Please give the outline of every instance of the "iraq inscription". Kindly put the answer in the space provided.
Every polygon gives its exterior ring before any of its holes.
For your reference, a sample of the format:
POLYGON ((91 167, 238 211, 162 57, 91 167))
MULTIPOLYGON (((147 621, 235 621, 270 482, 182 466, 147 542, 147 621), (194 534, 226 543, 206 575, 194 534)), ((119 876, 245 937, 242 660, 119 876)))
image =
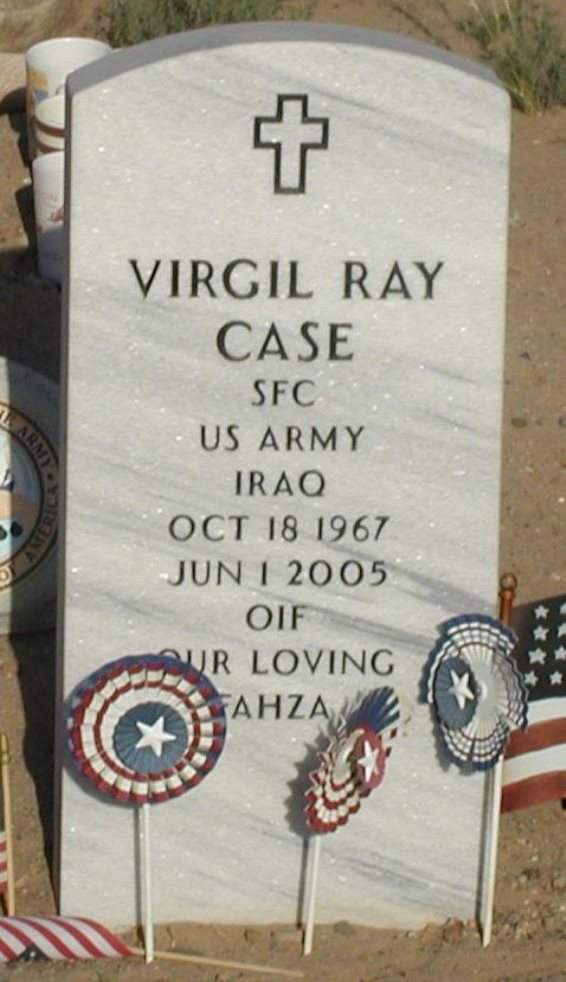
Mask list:
MULTIPOLYGON (((116 656, 153 651, 173 654, 207 673, 225 699, 229 735, 223 760, 204 788, 155 812, 160 867, 175 871, 156 884, 157 920, 294 921, 303 878, 301 805, 309 753, 350 700, 380 685, 393 685, 403 705, 403 725, 386 783, 353 824, 333 838, 319 893, 320 919, 410 926, 451 915, 472 916, 476 905, 483 783, 443 769, 438 762, 427 708, 418 702, 421 671, 442 620, 468 610, 492 612, 497 585, 499 437, 504 296, 508 106, 504 92, 475 66, 371 32, 300 24, 194 32, 114 56, 111 66, 92 66, 71 78, 70 231, 67 358, 67 459, 62 651, 65 694, 87 672, 116 656)), ((62 909, 124 924, 136 919, 130 813, 93 799, 64 774, 61 831, 62 909)))

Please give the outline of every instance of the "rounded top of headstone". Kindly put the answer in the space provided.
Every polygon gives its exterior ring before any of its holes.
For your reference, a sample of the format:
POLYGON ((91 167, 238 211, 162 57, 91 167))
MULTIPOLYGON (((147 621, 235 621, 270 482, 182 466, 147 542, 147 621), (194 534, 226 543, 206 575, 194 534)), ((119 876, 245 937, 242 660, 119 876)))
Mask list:
POLYGON ((226 25, 193 30, 163 37, 111 53, 110 57, 100 59, 72 73, 67 82, 67 90, 72 96, 84 89, 118 75, 157 61, 196 51, 240 45, 278 42, 283 43, 315 43, 355 45, 380 48, 388 51, 411 55, 446 65, 503 88, 494 73, 486 66, 445 50, 414 39, 371 29, 327 23, 294 22, 266 22, 226 25))

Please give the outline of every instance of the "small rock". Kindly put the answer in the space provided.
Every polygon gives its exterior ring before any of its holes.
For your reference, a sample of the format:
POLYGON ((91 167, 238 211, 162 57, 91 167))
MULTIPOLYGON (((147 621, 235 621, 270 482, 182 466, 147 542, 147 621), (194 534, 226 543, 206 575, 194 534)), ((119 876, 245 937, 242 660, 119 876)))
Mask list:
POLYGON ((527 419, 523 417, 513 417, 510 422, 513 427, 518 428, 523 428, 527 427, 528 423, 527 419))
POLYGON ((432 941, 437 940, 441 930, 441 926, 437 923, 431 922, 425 925, 422 929, 420 933, 420 937, 424 942, 428 942, 432 941))
POLYGON ((356 930, 351 923, 345 920, 342 920, 335 923, 333 927, 334 933, 344 936, 352 936, 356 934, 356 930))
POLYGON ((551 883, 552 889, 557 891, 566 890, 566 875, 562 874, 559 874, 552 877, 551 883))
POLYGON ((262 937, 262 932, 260 928, 254 927, 249 927, 244 930, 244 938, 248 943, 255 944, 259 943, 262 937))
POLYGON ((516 877, 515 882, 518 886, 523 887, 527 885, 527 883, 531 883, 535 880, 540 879, 540 871, 537 866, 532 866, 526 869, 516 877))
POLYGON ((521 917, 516 911, 512 911, 503 917, 503 924, 511 929, 516 932, 519 928, 521 924, 521 917))
POLYGON ((564 416, 559 417, 558 423, 560 427, 566 428, 566 415, 562 415, 564 416))
POLYGON ((464 930, 464 925, 462 921, 456 918, 449 918, 442 927, 442 936, 443 940, 448 942, 461 940, 464 930))
POLYGON ((294 930, 273 930, 271 933, 271 947, 294 951, 302 949, 302 931, 298 929, 294 930))

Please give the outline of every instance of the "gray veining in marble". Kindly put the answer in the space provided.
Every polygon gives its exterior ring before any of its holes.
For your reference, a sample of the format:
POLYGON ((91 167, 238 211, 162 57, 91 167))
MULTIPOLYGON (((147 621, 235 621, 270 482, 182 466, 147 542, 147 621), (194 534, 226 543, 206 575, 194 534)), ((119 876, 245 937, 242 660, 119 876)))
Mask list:
MULTIPOLYGON (((229 733, 224 755, 206 782, 179 799, 151 809, 156 920, 295 922, 304 875, 301 811, 306 775, 331 728, 320 706, 333 716, 360 693, 392 683, 402 699, 405 720, 384 781, 346 828, 324 840, 317 918, 409 927, 450 916, 472 917, 477 902, 483 780, 440 765, 429 709, 418 702, 422 669, 442 622, 457 613, 494 611, 497 588, 500 431, 507 205, 508 98, 488 72, 439 51, 368 31, 309 25, 262 25, 191 33, 141 46, 74 74, 68 82, 71 140, 68 164, 69 252, 66 351, 66 491, 60 633, 64 695, 88 672, 120 655, 150 651, 191 652, 226 697, 229 733), (307 96, 314 143, 328 120, 328 146, 306 151, 306 190, 275 194, 274 150, 254 145, 254 119, 274 117, 280 95, 307 96), (255 405, 275 380, 304 381, 298 406, 286 392, 278 405, 255 405), (352 524, 360 516, 389 516, 377 542, 353 540, 352 524), (252 630, 246 621, 254 604, 284 611, 284 627, 252 630), (187 582, 193 560, 199 577, 220 561, 241 579, 200 586, 187 582), (318 522, 334 515, 348 518, 348 535, 338 541, 316 541, 318 522), (300 536, 294 541, 268 540, 269 522, 296 515, 300 536), (266 493, 238 494, 236 472, 262 471, 266 493), (310 449, 311 427, 325 435, 336 426, 336 449, 310 449), (231 288, 249 298, 228 295, 220 273, 239 258, 231 288), (281 449, 288 427, 301 427, 302 448, 281 449), (296 694, 303 697, 297 719, 274 718, 276 701, 285 718, 296 694), (360 275, 368 276, 345 297, 344 270, 360 275), (334 354, 352 356, 328 359, 330 324, 352 325, 336 329, 334 354), (224 516, 210 525, 214 542, 197 531, 206 516, 224 516), (218 331, 233 322, 226 335, 230 361, 218 349, 218 331), (328 586, 303 582, 312 563, 314 579, 332 571, 328 586), (294 493, 272 494, 283 470, 294 493), (320 343, 318 354, 299 333, 303 323, 320 343), (347 575, 364 577, 357 587, 339 583, 344 563, 347 575), (210 446, 219 426, 220 449, 204 450, 202 432, 210 446), (213 270, 191 297, 191 273, 205 277, 213 270), (292 268, 300 296, 288 298, 292 268), (258 357, 273 322, 268 354, 258 357), (296 492, 303 473, 307 493, 296 492)), ((91 796, 64 771, 61 792, 61 903, 63 912, 93 916, 112 926, 136 920, 133 811, 91 796)))

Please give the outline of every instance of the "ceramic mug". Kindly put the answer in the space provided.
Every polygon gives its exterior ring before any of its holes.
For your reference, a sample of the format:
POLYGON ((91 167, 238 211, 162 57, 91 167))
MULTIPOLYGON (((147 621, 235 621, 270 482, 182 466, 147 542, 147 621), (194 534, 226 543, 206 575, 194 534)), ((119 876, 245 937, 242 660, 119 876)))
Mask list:
POLYGON ((65 135, 65 97, 62 93, 48 98, 38 103, 35 110, 34 127, 35 147, 37 156, 64 149, 65 135))
POLYGON ((38 254, 38 266, 40 276, 59 283, 63 281, 64 252, 64 151, 55 151, 50 153, 36 157, 32 164, 33 192, 38 254))
POLYGON ((34 128, 33 123, 37 105, 42 101, 64 91, 65 80, 69 73, 109 53, 111 49, 107 43, 92 38, 62 37, 42 41, 32 46, 26 53, 26 91, 29 153, 30 161, 35 157, 34 128))

